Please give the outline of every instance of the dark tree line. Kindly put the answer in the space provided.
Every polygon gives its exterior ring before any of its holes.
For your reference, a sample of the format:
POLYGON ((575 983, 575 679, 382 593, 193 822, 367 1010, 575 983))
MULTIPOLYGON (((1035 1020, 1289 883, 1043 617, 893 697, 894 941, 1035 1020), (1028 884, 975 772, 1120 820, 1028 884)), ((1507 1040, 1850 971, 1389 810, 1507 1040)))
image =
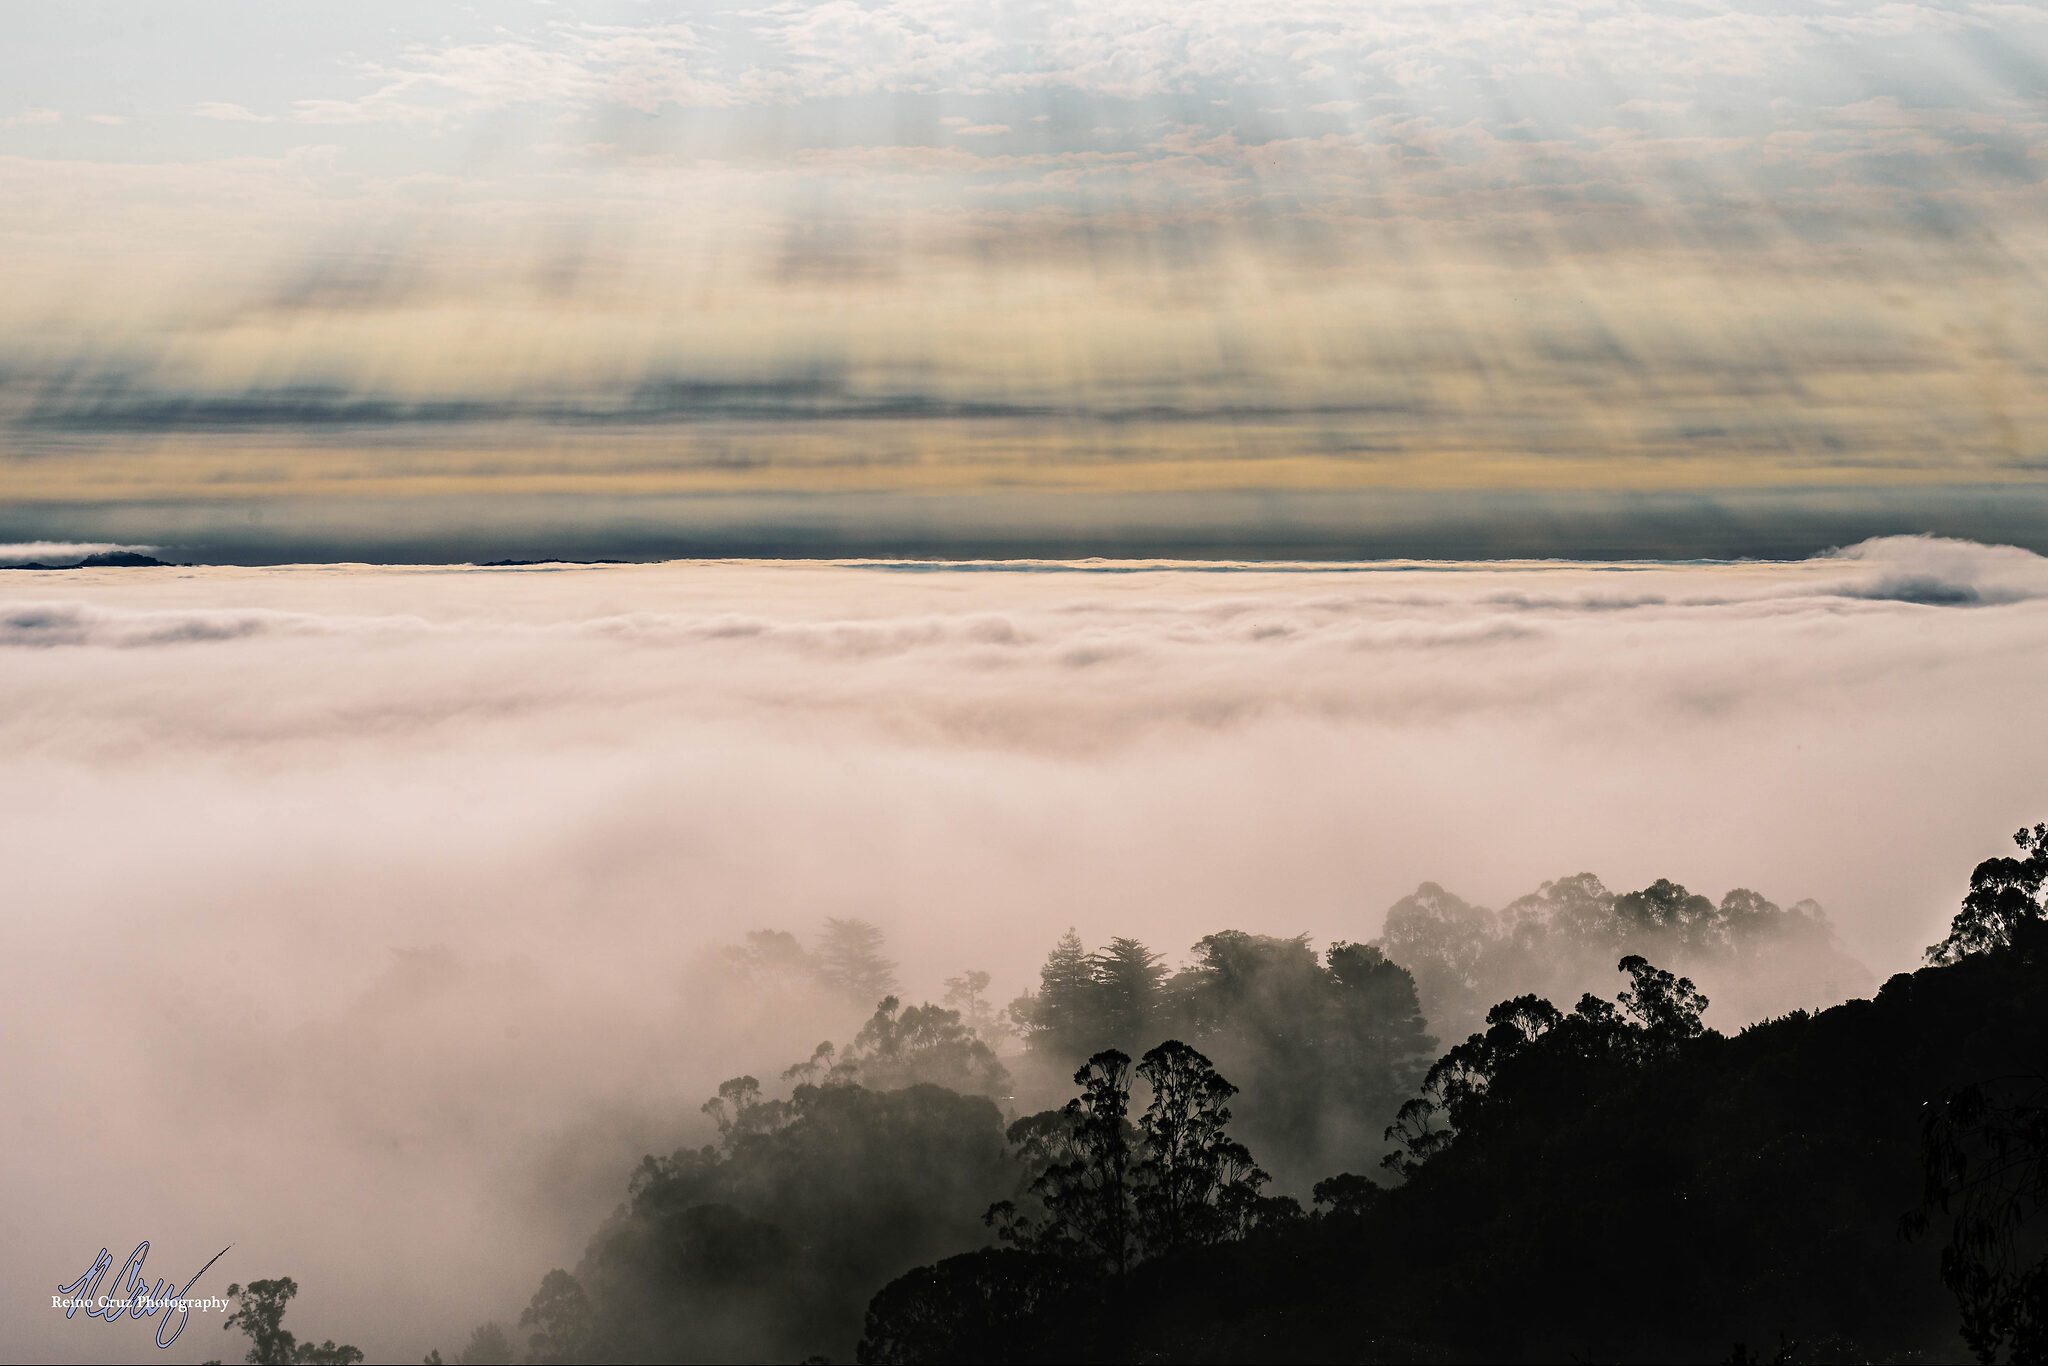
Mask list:
POLYGON ((1618 962, 1626 984, 1611 1000, 1588 993, 1568 1012, 1530 992, 1498 1002, 1475 1032, 1440 1058, 1397 1120, 1391 1189, 1348 1174, 1318 1184, 1319 1215, 1271 1220, 1248 1236, 1183 1248, 1112 1274, 1073 1257, 1005 1262, 995 1252, 920 1270, 876 1296, 864 1344, 869 1361, 1274 1359, 1411 1360, 1946 1360, 1966 1349, 1983 1360, 2046 1361, 2048 1128, 2041 1060, 2048 1057, 2048 875, 2037 830, 2020 835, 2026 859, 1986 861, 1931 967, 1892 978, 1873 999, 1767 1021, 1730 1038, 1705 1027, 1706 995, 1687 978, 1634 954, 1618 962), (1899 1239, 1899 1214, 1921 1192, 1906 1228, 1941 1237, 1899 1239))
POLYGON ((1219 1246, 1304 1217, 1296 1201, 1262 1193, 1269 1179, 1229 1129, 1234 1088, 1202 1053, 1179 1040, 1166 1040, 1137 1061, 1112 1048, 1089 1058, 1073 1078, 1080 1093, 1061 1108, 1017 1121, 1008 1134, 1021 1174, 1021 1198, 997 1202, 985 1215, 1003 1247, 973 1251, 910 1272, 882 1288, 868 1308, 860 1361, 976 1361, 1080 1353, 1114 1310, 1116 1291, 1139 1266, 1168 1261, 1192 1249, 1219 1246), (1134 1084, 1143 1086, 1148 1102, 1134 1123, 1131 1117, 1134 1084))
MULTIPOLYGON (((1205 937, 1178 971, 1129 938, 1090 952, 1069 933, 1011 1014, 1027 1052, 1004 1062, 985 973, 953 978, 944 1007, 885 996, 849 1042, 822 1045, 772 1086, 734 1077, 704 1107, 717 1141, 646 1160, 575 1268, 550 1271, 511 1333, 486 1323, 458 1359, 549 1362, 859 1358, 868 1362, 1218 1360, 1924 1360, 2048 1362, 2048 826, 2020 832, 2021 857, 1986 859, 1928 966, 1817 1015, 1796 1009, 1728 1036, 1707 1026, 1708 994, 1681 961, 1625 951, 1567 1011, 1543 983, 1578 979, 1580 960, 1499 996, 1433 1064, 1413 978, 1383 947, 1404 943, 1469 989, 1546 939, 1588 952, 1661 944, 1724 974, 1781 951, 1832 950, 1817 912, 1737 892, 1715 904, 1668 882, 1616 897, 1589 878, 1564 880, 1496 917, 1425 886, 1372 947, 1226 933, 1205 937), (1031 1093, 1030 1072, 1075 1067, 1071 1097, 1007 1122, 1000 1103, 1031 1093), (1274 1191, 1261 1159, 1276 1151, 1315 1179, 1311 1210, 1274 1191)), ((733 960, 743 972, 886 981, 878 938, 842 931, 837 967, 783 935, 754 936, 733 960)), ((302 1344, 281 1326, 290 1280, 232 1288, 253 1361, 358 1361, 353 1347, 302 1344)))

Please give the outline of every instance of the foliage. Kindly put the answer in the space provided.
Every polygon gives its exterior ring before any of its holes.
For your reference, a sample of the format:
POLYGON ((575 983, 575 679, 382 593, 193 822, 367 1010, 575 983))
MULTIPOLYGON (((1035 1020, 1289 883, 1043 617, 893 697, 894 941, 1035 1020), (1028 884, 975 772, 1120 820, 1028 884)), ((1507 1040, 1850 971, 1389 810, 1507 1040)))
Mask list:
POLYGON ((1249 1150, 1227 1134, 1231 1113, 1227 1101, 1238 1089, 1222 1078, 1204 1056, 1181 1041, 1169 1040, 1145 1054, 1136 1071, 1151 1090, 1151 1101, 1138 1126, 1143 1141, 1136 1188, 1139 1239, 1150 1255, 1162 1255, 1190 1245, 1209 1244, 1244 1235, 1257 1220, 1259 1188, 1270 1178, 1254 1164, 1249 1150))
POLYGON ((1010 1201, 994 1204, 984 1219, 1005 1239, 1035 1251, 1073 1258, 1122 1276, 1131 1262, 1136 1231, 1134 1166, 1136 1135, 1128 1119, 1130 1095, 1130 1058, 1118 1050, 1106 1050, 1089 1059, 1073 1077, 1082 1092, 1062 1109, 1059 1122, 1026 1122, 1011 1131, 1025 1160, 1044 1159, 1026 1189, 1039 1214, 1023 1216, 1010 1201))
POLYGON ((2048 1363, 2048 1255, 2037 1218, 2048 1205, 2048 1076, 2035 1072, 1969 1085, 1929 1107, 1926 1135, 1926 1192, 1918 1218, 1909 1219, 1909 1232, 1923 1232, 1929 1210, 1952 1216, 1951 1233, 1941 1258, 1941 1277, 1959 1304, 1963 1337, 1980 1362, 1991 1363, 2006 1355, 2013 1363, 2048 1363))
POLYGON ((889 995, 895 988, 894 963, 882 956, 883 935, 879 928, 864 920, 849 918, 829 918, 814 957, 816 979, 825 990, 865 1005, 889 995))
POLYGON ((885 998, 832 1069, 873 1089, 888 1090, 919 1084, 938 1085, 965 1095, 1006 1096, 1010 1078, 988 1044, 964 1024, 960 1012, 929 1004, 904 1008, 895 996, 885 998))
POLYGON ((990 973, 982 970, 969 970, 946 980, 943 1003, 959 1013, 962 1024, 984 1043, 994 1049, 1014 1035, 1014 1028, 1010 1021, 998 1013, 988 999, 987 992, 992 980, 990 973))
POLYGON ((1985 952, 2009 946, 2021 926, 2042 921, 2048 911, 2048 823, 2016 832, 2012 839, 2024 852, 2021 858, 2000 857, 1984 860, 1972 873, 1970 889, 1953 919, 1948 937, 1926 950, 1929 963, 1952 963, 1970 954, 1985 952))
POLYGON ((959 1255, 913 1270, 882 1288, 870 1305, 856 1359, 863 1363, 926 1362, 967 1363, 1071 1361, 1086 1335, 1085 1317, 1091 1304, 1093 1285, 1086 1273, 1064 1258, 1012 1248, 989 1248, 959 1255))
POLYGON ((1168 976, 1155 953, 1133 939, 1119 938, 1092 955, 1071 930, 1055 947, 1042 967, 1040 990, 1012 1007, 1034 1055, 1068 1065, 1107 1047, 1135 1053, 1164 1035, 1188 1039, 1227 1072, 1246 1077, 1244 1136, 1301 1187, 1331 1163, 1376 1154, 1380 1132, 1424 1072, 1433 1049, 1409 974, 1372 947, 1338 942, 1319 959, 1304 937, 1279 938, 1227 931, 1200 939, 1185 970, 1168 976))
POLYGON ((1619 1007, 1588 993, 1568 1016, 1540 997, 1527 995, 1499 1003, 1486 1015, 1487 1028, 1448 1051, 1426 1074, 1420 1095, 1404 1105, 1386 1136, 1398 1149, 1384 1160, 1389 1169, 1406 1176, 1452 1145, 1461 1134, 1520 1119, 1530 1103, 1579 1100, 1612 1082, 1611 1072, 1670 1059, 1680 1047, 1706 1033, 1701 1016, 1709 1002, 1691 982, 1631 955, 1616 965, 1632 982, 1618 997, 1619 1007))
POLYGON ((1803 1006, 1827 1005, 1867 986, 1869 973, 1835 945, 1831 923, 1817 904, 1806 900, 1783 908, 1750 889, 1734 888, 1718 904, 1666 878, 1635 892, 1613 893, 1589 872, 1551 881, 1497 911, 1469 904, 1431 882, 1389 908, 1377 948, 1414 973, 1427 1018, 1438 1031, 1455 1035, 1476 1030, 1489 1003, 1522 993, 1567 1000, 1596 988, 1617 958, 1642 955, 1704 983, 1739 1018, 1759 1018, 1803 1006))
POLYGON ((364 1360, 363 1352, 352 1346, 336 1344, 332 1339, 316 1344, 299 1342, 293 1332, 282 1325, 287 1306, 300 1290, 298 1284, 289 1277, 251 1282, 248 1286, 230 1284, 225 1296, 237 1304, 222 1326, 226 1330, 240 1329, 252 1344, 243 1360, 256 1366, 351 1366, 364 1360))
MULTIPOLYGON (((987 1236, 975 1215, 1014 1181, 998 1111, 990 1100, 920 1083, 889 1090, 870 1089, 841 1070, 822 1084, 798 1083, 786 1099, 769 1098, 753 1078, 733 1078, 705 1108, 720 1128, 718 1143, 642 1160, 624 1205, 599 1231, 576 1270, 550 1272, 523 1318, 535 1361, 802 1358, 820 1350, 851 1351, 872 1288, 909 1266, 973 1248, 987 1236)), ((912 1072, 931 1058, 960 1058, 984 1047, 943 1010, 935 1049, 921 1046, 932 1034, 921 1022, 902 1029, 903 1016, 892 1001, 878 1015, 890 1033, 848 1047, 853 1076, 874 1060, 912 1072)))

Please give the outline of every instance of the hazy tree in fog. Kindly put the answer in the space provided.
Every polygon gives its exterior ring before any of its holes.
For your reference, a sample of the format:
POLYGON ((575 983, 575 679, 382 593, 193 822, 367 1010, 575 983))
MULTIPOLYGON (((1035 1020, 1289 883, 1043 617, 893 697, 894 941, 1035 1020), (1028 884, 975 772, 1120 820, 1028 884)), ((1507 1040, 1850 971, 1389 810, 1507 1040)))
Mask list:
POLYGON ((1491 963, 1500 935, 1497 915, 1487 908, 1471 905, 1430 881, 1387 910, 1380 939, 1374 943, 1392 960, 1411 970, 1428 1005, 1430 1020, 1440 1028, 1477 1015, 1491 998, 1493 972, 1491 963))
POLYGON ((1970 887, 1945 939, 1926 950, 1930 963, 1952 963, 1968 955, 2009 946, 2018 927, 2048 917, 2048 898, 2044 898, 2044 884, 2048 884, 2048 824, 2038 824, 2013 835, 2024 856, 1986 859, 1973 870, 1970 887))
POLYGON ((992 1048, 1014 1033, 1011 1025, 995 1008, 987 997, 992 975, 985 971, 971 970, 946 979, 943 1003, 958 1012, 964 1025, 992 1048))
POLYGON ((523 1317, 537 1359, 622 1361, 799 1359, 850 1354, 874 1289, 908 1267, 972 1248, 988 1236, 977 1213, 1015 1186, 1016 1174, 994 1102, 917 1080, 941 1072, 964 1084, 994 1085, 1001 1069, 953 1011, 887 1001, 857 1039, 842 1050, 822 1047, 813 1058, 821 1082, 799 1081, 787 1097, 770 1096, 753 1077, 734 1078, 704 1107, 718 1127, 718 1142, 643 1160, 628 1189, 628 1200, 599 1231, 574 1269, 549 1275, 523 1317), (885 1091, 865 1083, 876 1079, 904 1084, 885 1091))
POLYGON ((880 929, 867 921, 850 918, 828 918, 815 955, 817 981, 827 990, 868 1006, 894 991, 895 984, 894 963, 882 956, 883 935, 880 929))
POLYGON ((839 1060, 836 1068, 871 1089, 888 1090, 918 1084, 937 1085, 965 1095, 1006 1096, 1009 1090, 1009 1076, 989 1046, 963 1023, 960 1012, 929 1004, 904 1008, 895 996, 885 997, 839 1060))
POLYGON ((1245 1078, 1243 1131, 1247 1142, 1302 1185, 1333 1166, 1376 1157, 1385 1126, 1421 1079, 1434 1053, 1435 1041, 1425 1027, 1411 974, 1369 945, 1333 944, 1319 960, 1304 936, 1283 938, 1228 931, 1199 940, 1189 967, 1171 985, 1185 1026, 1221 1070, 1245 1078))
POLYGON ((816 973, 816 964, 794 935, 781 930, 756 930, 748 933, 743 944, 725 949, 726 958, 738 971, 760 986, 775 982, 810 981, 816 973))
POLYGON ((232 1283, 224 1294, 237 1304, 222 1326, 226 1330, 240 1330, 252 1344, 243 1360, 256 1366, 348 1366, 364 1361, 364 1354, 354 1346, 337 1344, 330 1339, 318 1344, 300 1343, 293 1332, 282 1325, 288 1303, 299 1293, 299 1286, 290 1278, 253 1281, 247 1287, 232 1283))
POLYGON ((555 1269, 546 1274, 538 1291, 520 1317, 519 1327, 529 1330, 528 1361, 546 1366, 602 1361, 605 1353, 596 1316, 579 1280, 565 1270, 555 1269))
POLYGON ((1867 984, 1868 972, 1837 947, 1830 922, 1817 904, 1807 900, 1783 908, 1746 887, 1732 890, 1717 903, 1665 878, 1635 892, 1615 894, 1589 873, 1548 882, 1496 912, 1465 902, 1432 882, 1390 907, 1377 947, 1414 973, 1431 1025, 1453 1035, 1476 1028, 1488 1003, 1526 992, 1565 1000, 1598 984, 1619 956, 1636 954, 1668 963, 1731 998, 1736 1012, 1754 1017, 1836 1000, 1867 984))
MULTIPOLYGON (((506 1330, 494 1320, 478 1326, 473 1330, 466 1346, 453 1360, 453 1366, 505 1366, 518 1360, 518 1355, 506 1330)), ((440 1359, 436 1352, 429 1359, 430 1366, 440 1359)))
POLYGON ((1041 970, 1040 990, 1014 1006, 1035 1056, 1066 1063, 1108 1047, 1136 1052, 1167 1035, 1191 1040, 1228 1073, 1246 1077, 1245 1123, 1248 1140, 1303 1184, 1333 1163, 1375 1158, 1385 1126, 1418 1082, 1434 1053, 1410 974, 1374 947, 1337 943, 1319 959, 1305 937, 1280 938, 1227 930, 1200 940, 1186 969, 1168 976, 1158 955, 1135 939, 1117 938, 1092 956, 1071 930, 1053 949, 1041 970))
POLYGON ((741 1076, 721 1083, 715 1096, 700 1106, 700 1112, 713 1120, 721 1137, 729 1146, 748 1134, 761 1132, 775 1123, 780 1112, 764 1103, 760 1083, 753 1076, 741 1076))

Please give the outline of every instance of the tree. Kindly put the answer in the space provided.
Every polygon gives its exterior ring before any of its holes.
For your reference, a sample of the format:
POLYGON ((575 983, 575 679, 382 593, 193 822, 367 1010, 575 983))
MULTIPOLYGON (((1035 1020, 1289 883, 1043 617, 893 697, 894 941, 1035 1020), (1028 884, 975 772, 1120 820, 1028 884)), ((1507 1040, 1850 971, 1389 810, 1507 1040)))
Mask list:
POLYGON ((1150 1104, 1138 1123, 1143 1142, 1134 1191, 1139 1233, 1148 1255, 1158 1255, 1185 1246, 1218 1242, 1247 1232, 1256 1214, 1260 1188, 1270 1178, 1254 1164, 1249 1150, 1227 1134, 1231 1112, 1227 1101, 1238 1092, 1199 1051, 1177 1040, 1168 1040, 1144 1054, 1136 1071, 1152 1090, 1150 1104))
POLYGON ((992 1048, 1013 1032, 1008 1022, 1001 1018, 988 1000, 986 995, 992 976, 986 971, 972 970, 947 979, 943 1004, 957 1011, 966 1027, 992 1048))
POLYGON ((1282 938, 1231 931, 1207 936, 1194 945, 1192 964, 1172 983, 1177 1018, 1187 1029, 1185 1036, 1225 1073, 1245 1079, 1243 1138, 1285 1178, 1303 1186, 1336 1165, 1370 1157, 1405 1096, 1412 1094, 1436 1047, 1422 1020, 1413 976, 1374 947, 1338 942, 1319 958, 1304 936, 1282 938))
POLYGON ((597 1324, 588 1298, 577 1278, 562 1269, 550 1270, 519 1320, 519 1327, 529 1329, 529 1361, 546 1364, 579 1363, 604 1359, 598 1343, 597 1324))
MULTIPOLYGON (((521 1325, 538 1336, 537 1357, 544 1360, 799 1360, 819 1353, 846 1360, 862 1332, 862 1314, 877 1286, 902 1269, 970 1248, 986 1238, 978 1213, 1014 1188, 1016 1170, 1003 1142, 1003 1119, 992 1100, 918 1083, 884 1091, 859 1084, 857 1063, 817 1084, 799 1083, 786 1099, 768 1098, 750 1078, 733 1079, 709 1107, 724 1123, 717 1143, 644 1158, 632 1177, 625 1204, 598 1230, 575 1267, 544 1280, 521 1325)), ((943 1033, 986 1054, 949 1011, 921 1008, 952 1025, 943 1033)), ((892 1029, 911 1014, 892 1007, 882 1015, 892 1029)), ((895 1051, 897 1064, 921 1051, 910 1041, 895 1051)), ((865 1055, 873 1035, 845 1053, 865 1055)))
POLYGON ((716 1096, 703 1104, 699 1110, 714 1121, 721 1136, 729 1146, 743 1135, 762 1132, 774 1127, 783 1116, 780 1105, 764 1100, 759 1082, 753 1076, 741 1076, 721 1083, 716 1096))
POLYGON ((1472 905, 1430 881, 1388 909, 1376 948, 1414 974, 1418 986, 1430 1004, 1431 1020, 1457 1029, 1479 1013, 1498 973, 1493 963, 1500 937, 1500 917, 1485 907, 1472 905))
POLYGON ((1094 1055, 1074 1074, 1081 1093, 1062 1108, 1058 1137, 1041 1134, 1044 1154, 1052 1160, 1030 1182, 1027 1193, 1040 1212, 1036 1218, 1020 1213, 1010 1201, 992 1206, 986 1219, 1004 1237, 1034 1250, 1079 1257, 1122 1278, 1132 1261, 1136 1228, 1134 1201, 1135 1133, 1128 1118, 1132 1066, 1128 1055, 1110 1048, 1094 1055))
POLYGON ((1981 1363, 1994 1363, 2004 1353, 2016 1364, 2048 1362, 2048 1253, 2043 1253, 2034 1220, 2048 1204, 2048 1076, 2033 1074, 1964 1087, 1930 1109, 1926 1132, 1926 1191, 1920 1216, 1907 1222, 1910 1233, 1925 1232, 1928 1210, 1953 1215, 1950 1238, 1941 1256, 1941 1279, 1955 1297, 1961 1315, 1963 1336, 1981 1363))
POLYGON ((934 1084, 965 1095, 1006 1096, 1009 1089, 1009 1076, 988 1045, 963 1024, 959 1012, 928 1004, 903 1009, 895 996, 885 997, 834 1069, 872 1089, 887 1090, 918 1084, 934 1084))
POLYGON ((1691 892, 1681 884, 1660 878, 1641 891, 1624 894, 1615 899, 1613 909, 1626 941, 1649 935, 1653 942, 1667 941, 1690 947, 1716 938, 1716 906, 1704 896, 1691 892))
POLYGON ((501 1366, 514 1360, 515 1352, 509 1336, 503 1327, 495 1322, 487 1322, 474 1329, 467 1345, 456 1359, 456 1366, 501 1366))
POLYGON ((1067 1061, 1087 1054, 1104 1043, 1097 985, 1089 953, 1072 927, 1058 941, 1040 970, 1040 990, 1012 1004, 1011 1013, 1023 1034, 1028 1047, 1067 1061))
POLYGON ((1550 881, 1494 914, 1428 883, 1390 909, 1378 947, 1415 974, 1424 1013, 1436 1032, 1455 1038, 1480 1029, 1485 1007, 1492 1001, 1528 991, 1553 1000, 1570 1000, 1599 985, 1620 955, 1639 955, 1692 977, 1718 995, 1733 1014, 1763 1019, 1795 1008, 1829 1004, 1870 983, 1868 970, 1841 951, 1824 911, 1810 900, 1782 908, 1753 890, 1735 887, 1717 904, 1670 879, 1659 879, 1637 891, 1615 894, 1588 872, 1550 881))
POLYGON ((1351 1219, 1363 1218, 1376 1209, 1386 1195, 1385 1189, 1368 1178, 1350 1173, 1341 1173, 1317 1183, 1311 1192, 1314 1205, 1325 1209, 1328 1217, 1351 1219))
POLYGON ((866 1006, 889 994, 895 987, 894 962, 882 957, 883 934, 877 926, 860 919, 828 918, 815 957, 817 979, 825 989, 866 1006))
POLYGON ((781 930, 757 930, 747 933, 744 945, 725 948, 724 953, 735 970, 758 986, 777 985, 794 981, 807 981, 815 974, 816 965, 794 935, 781 930))
POLYGON ((364 1360, 363 1353, 351 1345, 338 1345, 331 1339, 318 1344, 299 1343, 294 1333, 282 1326, 286 1308, 299 1291, 297 1283, 289 1277, 251 1282, 247 1287, 231 1283, 225 1294, 238 1305, 223 1323, 224 1330, 240 1329, 252 1343, 243 1360, 253 1366, 351 1366, 364 1360))
POLYGON ((1691 982, 1631 954, 1616 965, 1631 978, 1617 1005, 1587 993, 1568 1016, 1533 993, 1501 1002, 1487 1012, 1486 1029, 1446 1052, 1425 1074, 1421 1095, 1405 1104, 1384 1136, 1397 1147, 1382 1164, 1407 1177, 1469 1135, 1529 1123, 1530 1113, 1568 1111, 1602 1090, 1617 1073, 1674 1058, 1685 1046, 1709 1033, 1700 1019, 1708 1000, 1691 982))
POLYGON ((1135 939, 1117 936, 1088 960, 1096 1022, 1106 1042, 1142 1046, 1166 1007, 1164 985, 1167 975, 1160 956, 1135 939))
POLYGON ((2048 917, 2048 897, 2044 897, 2044 884, 2048 884, 2048 824, 2037 824, 2030 829, 2021 829, 2012 837, 2025 856, 1992 858, 1981 862, 1972 873, 1970 890, 1952 921, 1948 937, 1927 949, 1927 960, 1936 965, 1956 962, 1966 956, 2009 946, 2018 927, 2048 917))
POLYGON ((1643 1032, 1647 1042, 1656 1047, 1668 1048, 1701 1036, 1705 1028, 1701 1017, 1709 1002, 1691 980, 1655 967, 1637 954, 1620 959, 1618 969, 1630 975, 1632 985, 1616 998, 1623 1011, 1643 1032))
POLYGON ((1079 1360, 1074 1344, 1082 1337, 1074 1313, 1088 1301, 1092 1281, 1067 1259, 1011 1248, 977 1250, 912 1270, 884 1287, 870 1303, 856 1359, 863 1363, 981 1363, 1079 1360))
POLYGON ((1324 953, 1330 985, 1326 1045, 1332 1079, 1352 1110, 1364 1116, 1382 1116, 1412 1090, 1432 1060, 1436 1046, 1420 1007, 1414 976, 1375 947, 1338 941, 1324 953))

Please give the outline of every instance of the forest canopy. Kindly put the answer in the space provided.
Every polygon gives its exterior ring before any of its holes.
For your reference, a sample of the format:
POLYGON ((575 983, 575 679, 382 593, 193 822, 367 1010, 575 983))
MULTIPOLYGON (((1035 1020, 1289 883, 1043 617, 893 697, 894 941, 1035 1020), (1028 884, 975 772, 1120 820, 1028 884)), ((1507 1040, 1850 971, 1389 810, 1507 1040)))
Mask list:
MULTIPOLYGON (((1213 932, 1178 965, 1129 937, 1091 949, 1072 931, 1052 946, 1031 989, 999 1013, 982 968, 948 979, 945 1002, 905 1005, 874 926, 832 920, 812 948, 779 931, 756 932, 728 955, 729 971, 767 991, 880 992, 864 1025, 762 1080, 735 1076, 702 1106, 709 1140, 646 1159, 574 1268, 550 1271, 515 1322, 480 1324, 456 1361, 848 1360, 875 1362, 1213 1360, 1906 1360, 2042 1361, 2048 1342, 2048 826, 2017 835, 2020 857, 1985 859, 1925 968, 1892 976, 1872 998, 1830 1003, 1864 971, 1839 951, 1820 908, 1734 890, 1716 902, 1669 881, 1617 895, 1587 874, 1555 881, 1495 913, 1428 884, 1397 904, 1371 944, 1213 932), (1760 1001, 1787 1007, 1727 1034, 1760 1001), (1713 1013, 1721 983, 1749 1005, 1713 1013)), ((237 1287, 252 1361, 348 1360, 349 1347, 299 1345, 281 1323, 293 1282, 237 1287)))

